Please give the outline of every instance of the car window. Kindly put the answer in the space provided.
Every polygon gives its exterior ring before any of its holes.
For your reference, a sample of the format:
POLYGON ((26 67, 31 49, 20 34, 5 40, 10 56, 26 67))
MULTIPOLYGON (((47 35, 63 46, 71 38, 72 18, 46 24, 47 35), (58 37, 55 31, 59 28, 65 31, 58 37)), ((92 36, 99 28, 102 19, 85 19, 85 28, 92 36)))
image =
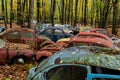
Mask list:
POLYGON ((21 38, 35 38, 35 35, 31 32, 22 32, 22 34, 21 38))
POLYGON ((62 30, 57 30, 57 28, 54 32, 54 34, 63 34, 62 30))
POLYGON ((8 39, 20 39, 20 32, 19 31, 16 31, 8 33, 7 38, 8 39))
POLYGON ((87 76, 87 69, 83 67, 77 66, 59 66, 55 67, 49 70, 46 74, 46 80, 86 80, 87 76))

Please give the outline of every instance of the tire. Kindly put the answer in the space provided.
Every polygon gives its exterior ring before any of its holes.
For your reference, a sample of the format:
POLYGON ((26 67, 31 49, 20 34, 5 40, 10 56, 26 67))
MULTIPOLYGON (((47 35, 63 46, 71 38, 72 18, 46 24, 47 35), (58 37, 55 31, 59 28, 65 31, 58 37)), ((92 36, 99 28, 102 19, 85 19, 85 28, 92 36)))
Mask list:
POLYGON ((22 64, 26 63, 26 60, 24 56, 18 56, 14 58, 13 63, 14 64, 22 64))

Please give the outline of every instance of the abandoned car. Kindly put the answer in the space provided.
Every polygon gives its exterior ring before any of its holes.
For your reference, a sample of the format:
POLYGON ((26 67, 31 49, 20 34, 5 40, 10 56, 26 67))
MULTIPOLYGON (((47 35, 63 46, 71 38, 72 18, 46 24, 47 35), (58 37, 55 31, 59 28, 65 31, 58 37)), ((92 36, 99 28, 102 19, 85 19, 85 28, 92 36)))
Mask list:
POLYGON ((63 29, 55 27, 51 27, 47 28, 38 34, 46 36, 51 39, 51 40, 55 42, 59 39, 64 38, 72 37, 73 35, 65 32, 63 29))
POLYGON ((29 74, 27 78, 27 80, 99 80, 97 79, 102 80, 120 80, 120 70, 119 72, 120 64, 120 56, 118 56, 120 53, 117 51, 113 49, 109 48, 98 47, 90 46, 76 46, 78 47, 73 47, 65 49, 59 52, 58 52, 50 57, 43 61, 35 67, 31 69, 30 70, 29 74))
MULTIPOLYGON (((49 44, 54 44, 54 42, 49 39, 50 38, 44 37, 39 35, 39 36, 36 34, 35 34, 34 30, 26 28, 14 28, 16 29, 11 29, 4 31, 5 32, 1 34, 0 37, 1 38, 9 42, 18 43, 27 44, 31 46, 32 48, 33 46, 33 48, 34 53, 38 53, 36 52, 40 53, 38 51, 43 47, 49 44)), ((44 58, 46 56, 47 57, 49 56, 43 53, 41 53, 39 57, 40 59, 43 55, 44 58)), ((51 55, 50 53, 49 55, 51 55)), ((38 57, 37 58, 38 60, 38 57)))
POLYGON ((18 63, 24 63, 32 61, 34 59, 35 55, 32 49, 34 49, 32 47, 26 44, 22 44, 16 43, 17 44, 13 43, 6 43, 2 40, 0 38, 0 65, 3 65, 7 63, 11 64, 18 63))
POLYGON ((95 34, 97 33, 87 32, 81 32, 75 37, 71 38, 69 42, 68 47, 75 46, 98 46, 111 48, 119 50, 119 48, 115 45, 114 44, 112 40, 110 38, 103 34, 99 33, 95 34))
POLYGON ((46 42, 49 42, 47 43, 46 44, 52 43, 53 43, 49 38, 45 37, 39 35, 38 37, 37 33, 36 35, 33 29, 25 28, 12 28, 7 30, 5 30, 1 35, 0 33, 0 38, 6 40, 10 42, 17 43, 22 43, 30 45, 36 50, 39 50, 42 46, 46 45, 45 44, 44 42, 44 45, 40 45, 45 41, 46 42))
POLYGON ((111 41, 112 39, 116 46, 118 46, 120 49, 120 36, 113 34, 112 34, 105 29, 101 28, 93 28, 88 31, 90 32, 101 33, 107 35, 110 39, 111 37, 111 41))
POLYGON ((44 47, 40 49, 41 50, 37 52, 36 55, 36 61, 40 62, 45 59, 49 57, 50 56, 51 56, 55 53, 62 50, 63 48, 63 46, 61 46, 57 44, 58 45, 54 44, 50 44, 48 45, 47 45, 44 47), (45 56, 44 57, 44 55, 45 55, 45 56))

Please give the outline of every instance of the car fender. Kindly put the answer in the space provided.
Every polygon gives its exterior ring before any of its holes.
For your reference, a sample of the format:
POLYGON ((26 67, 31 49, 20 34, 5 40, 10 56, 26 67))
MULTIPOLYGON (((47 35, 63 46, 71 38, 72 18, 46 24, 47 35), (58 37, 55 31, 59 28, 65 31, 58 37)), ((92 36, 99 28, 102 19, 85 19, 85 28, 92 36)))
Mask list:
POLYGON ((38 51, 36 54, 36 60, 38 60, 43 56, 44 56, 48 57, 52 55, 52 53, 47 51, 38 51))

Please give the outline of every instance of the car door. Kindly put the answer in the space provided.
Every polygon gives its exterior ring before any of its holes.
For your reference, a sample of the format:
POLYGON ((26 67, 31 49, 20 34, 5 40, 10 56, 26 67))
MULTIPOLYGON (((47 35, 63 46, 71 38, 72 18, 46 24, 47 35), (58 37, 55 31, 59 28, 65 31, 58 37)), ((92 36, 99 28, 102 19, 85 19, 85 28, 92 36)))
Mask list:
POLYGON ((38 44, 36 36, 34 33, 27 31, 21 31, 21 42, 32 46, 34 49, 37 49, 37 42, 38 44))
POLYGON ((12 32, 7 33, 6 38, 5 36, 6 40, 7 40, 11 42, 18 43, 20 43, 20 39, 21 35, 20 37, 20 31, 16 30, 14 31, 10 31, 12 32))

